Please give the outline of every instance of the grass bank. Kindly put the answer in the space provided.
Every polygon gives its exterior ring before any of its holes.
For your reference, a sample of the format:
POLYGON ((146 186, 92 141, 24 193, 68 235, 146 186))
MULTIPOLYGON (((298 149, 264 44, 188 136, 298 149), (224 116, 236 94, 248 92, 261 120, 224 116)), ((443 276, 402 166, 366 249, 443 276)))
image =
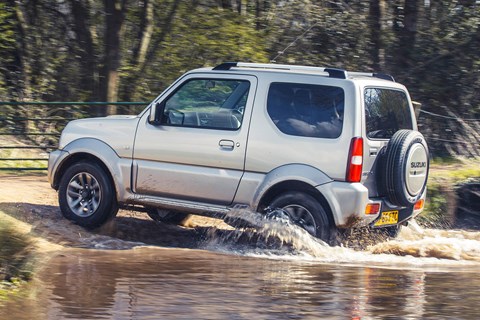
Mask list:
POLYGON ((0 301, 7 299, 10 295, 18 293, 22 284, 31 279, 34 269, 34 257, 35 247, 32 238, 27 235, 23 229, 7 218, 3 212, 0 212, 0 301))
POLYGON ((429 175, 426 207, 423 213, 418 216, 417 220, 422 226, 436 228, 451 228, 455 223, 455 215, 457 208, 458 198, 456 192, 456 187, 473 179, 480 179, 480 159, 463 162, 452 160, 433 160, 429 175))
POLYGON ((34 235, 32 225, 15 218, 8 214, 0 210, 0 303, 5 301, 13 296, 28 294, 22 287, 33 277, 35 272, 45 264, 53 256, 63 249, 61 245, 49 242, 48 240, 34 235))

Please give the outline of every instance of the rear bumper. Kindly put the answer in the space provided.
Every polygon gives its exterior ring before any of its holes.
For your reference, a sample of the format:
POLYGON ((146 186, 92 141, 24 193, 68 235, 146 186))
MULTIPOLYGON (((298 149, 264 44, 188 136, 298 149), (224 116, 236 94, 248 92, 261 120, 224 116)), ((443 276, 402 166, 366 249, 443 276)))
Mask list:
MULTIPOLYGON (((413 206, 409 207, 400 207, 392 205, 382 198, 369 198, 368 190, 362 183, 351 183, 334 181, 317 187, 329 204, 335 223, 338 228, 349 228, 367 226, 373 226, 375 222, 380 216, 381 212, 398 210, 398 224, 404 223, 419 214, 424 209, 414 210, 413 206), (368 204, 374 203, 380 203, 380 209, 378 214, 365 214, 365 210, 368 204)), ((421 199, 425 200, 426 190, 421 199)), ((385 225, 381 227, 386 227, 390 225, 385 225)))

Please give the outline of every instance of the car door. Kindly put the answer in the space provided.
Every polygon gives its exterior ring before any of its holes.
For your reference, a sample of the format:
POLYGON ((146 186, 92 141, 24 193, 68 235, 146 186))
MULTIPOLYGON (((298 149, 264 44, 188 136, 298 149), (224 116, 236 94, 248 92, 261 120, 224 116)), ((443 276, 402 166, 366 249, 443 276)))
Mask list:
POLYGON ((378 163, 378 157, 387 145, 390 139, 398 130, 405 129, 414 130, 413 109, 410 108, 411 103, 406 92, 395 88, 375 86, 364 87, 361 93, 363 97, 365 124, 365 135, 367 139, 364 142, 365 149, 363 163, 364 177, 366 173, 365 185, 369 190, 369 196, 379 196, 385 190, 377 190, 377 170, 381 169, 378 163))
POLYGON ((178 84, 156 101, 155 105, 160 114, 157 121, 149 121, 148 111, 142 118, 136 136, 134 150, 134 193, 195 201, 217 204, 228 204, 232 202, 239 183, 243 174, 250 118, 257 82, 255 77, 235 75, 197 73, 188 75, 178 84))

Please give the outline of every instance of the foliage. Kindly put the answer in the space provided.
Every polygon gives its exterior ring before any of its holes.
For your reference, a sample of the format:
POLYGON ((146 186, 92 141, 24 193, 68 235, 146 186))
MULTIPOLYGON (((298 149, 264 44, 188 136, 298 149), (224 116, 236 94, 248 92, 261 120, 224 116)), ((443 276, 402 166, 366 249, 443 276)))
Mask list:
POLYGON ((32 245, 30 241, 26 236, 15 231, 11 225, 0 219, 0 297, 3 288, 12 286, 20 281, 30 279, 32 275, 31 245, 32 245))
POLYGON ((455 222, 455 216, 457 208, 457 195, 455 191, 455 186, 460 185, 472 177, 480 177, 480 168, 477 160, 462 163, 457 160, 447 159, 438 159, 434 161, 431 169, 427 187, 427 198, 425 210, 417 217, 417 221, 422 225, 427 227, 446 228, 452 227, 455 222))
MULTIPOLYGON (((379 0, 362 1, 262 0, 223 1, 205 0, 184 1, 176 0, 114 0, 108 1, 72 0, 58 1, 6 0, 0 4, 0 101, 99 101, 107 99, 129 101, 150 101, 181 74, 189 69, 214 65, 227 61, 277 62, 319 66, 331 66, 352 70, 390 73, 409 88, 412 98, 422 104, 419 124, 436 156, 479 156, 480 134, 480 72, 480 5, 474 0, 444 0, 434 1, 400 0, 393 1, 379 0)), ((93 107, 91 115, 103 115, 124 110, 112 106, 107 109, 93 107)), ((17 116, 29 115, 28 108, 16 107, 17 116)))
POLYGON ((449 186, 445 184, 440 184, 437 182, 430 182, 428 185, 428 190, 427 199, 424 211, 416 219, 419 223, 421 225, 425 227, 436 228, 443 228, 447 229, 453 226, 452 225, 454 212, 452 213, 453 207, 450 203, 455 197, 452 188, 454 186, 449 186))
MULTIPOLYGON (((252 19, 242 17, 230 11, 226 11, 215 8, 197 6, 193 8, 187 3, 183 3, 178 10, 172 29, 157 50, 156 58, 145 72, 140 86, 130 98, 136 100, 152 99, 184 72, 196 68, 206 66, 213 66, 226 61, 242 61, 267 62, 264 45, 259 32, 252 27, 252 19)), ((126 75, 129 70, 125 70, 126 75)))

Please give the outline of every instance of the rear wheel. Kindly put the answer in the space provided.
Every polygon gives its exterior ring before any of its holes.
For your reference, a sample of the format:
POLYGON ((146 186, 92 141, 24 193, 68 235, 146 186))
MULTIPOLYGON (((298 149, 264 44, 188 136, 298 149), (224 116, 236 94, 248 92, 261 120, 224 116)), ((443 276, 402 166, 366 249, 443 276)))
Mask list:
POLYGON ((160 222, 167 224, 171 224, 176 225, 180 224, 186 220, 190 215, 190 214, 172 211, 163 209, 148 207, 146 211, 150 218, 155 221, 160 222))
POLYGON ((99 227, 107 221, 115 216, 118 211, 118 207, 115 190, 114 186, 105 170, 95 163, 83 162, 79 162, 67 169, 61 178, 59 186, 59 206, 64 217, 84 227, 89 228, 99 227))
POLYGON ((273 209, 279 208, 286 212, 291 220, 312 235, 328 243, 332 243, 335 235, 335 229, 330 222, 326 211, 320 203, 311 195, 301 192, 287 192, 278 196, 270 203, 269 207, 273 209))

